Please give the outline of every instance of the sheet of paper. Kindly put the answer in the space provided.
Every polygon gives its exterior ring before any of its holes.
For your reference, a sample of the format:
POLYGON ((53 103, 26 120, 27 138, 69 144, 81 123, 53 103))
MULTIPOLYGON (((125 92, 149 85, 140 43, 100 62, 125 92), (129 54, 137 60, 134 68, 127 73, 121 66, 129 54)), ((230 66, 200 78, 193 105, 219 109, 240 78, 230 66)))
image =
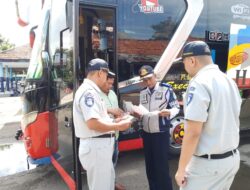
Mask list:
POLYGON ((123 110, 126 112, 132 112, 132 108, 133 106, 132 102, 128 101, 123 101, 123 110))
POLYGON ((141 115, 148 114, 149 112, 144 106, 140 105, 139 106, 133 105, 132 109, 134 113, 135 112, 138 113, 141 115))
POLYGON ((121 118, 123 119, 121 120, 127 120, 131 122, 137 121, 136 120, 136 118, 131 115, 127 114, 121 118))
POLYGON ((148 114, 149 112, 145 107, 140 104, 139 106, 131 104, 133 103, 129 101, 124 101, 123 104, 123 108, 125 112, 129 112, 131 113, 135 112, 139 114, 140 115, 148 114))

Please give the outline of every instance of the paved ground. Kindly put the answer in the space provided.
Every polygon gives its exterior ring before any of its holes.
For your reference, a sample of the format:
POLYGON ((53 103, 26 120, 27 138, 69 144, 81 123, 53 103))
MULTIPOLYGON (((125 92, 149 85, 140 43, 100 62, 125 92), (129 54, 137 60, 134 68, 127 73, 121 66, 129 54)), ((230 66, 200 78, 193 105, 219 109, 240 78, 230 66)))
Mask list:
MULTIPOLYGON (((15 189, 16 190, 61 190, 68 189, 55 170, 52 166, 44 166, 28 171, 22 172, 17 174, 4 177, 0 177, 0 189, 3 190, 15 189)), ((147 190, 148 186, 145 174, 143 151, 139 150, 120 154, 120 157, 117 168, 116 167, 117 181, 123 183, 127 188, 127 190, 147 190)), ((237 174, 231 190, 242 190, 240 189, 249 190, 250 188, 250 138, 246 136, 242 141, 240 148, 241 154, 241 166, 240 170, 237 174)), ((177 167, 178 158, 174 158, 169 161, 170 165, 171 174, 173 177, 177 167)), ((86 177, 84 173, 82 176, 84 181, 83 184, 83 189, 87 190, 86 183, 86 177)), ((178 189, 174 182, 174 190, 178 189)))
POLYGON ((0 97, 0 131, 6 123, 14 123, 19 122, 22 116, 22 102, 21 97, 0 97))
MULTIPOLYGON (((27 171, 26 156, 24 148, 21 142, 18 142, 13 138, 16 130, 21 126, 18 120, 20 117, 20 103, 18 103, 18 99, 14 100, 0 99, 0 115, 1 123, 4 115, 9 114, 4 120, 9 122, 3 123, 0 129, 0 177, 0 190, 7 190, 11 189, 20 190, 64 190, 68 189, 63 181, 52 165, 40 167, 27 171), (2 108, 3 101, 14 104, 12 107, 15 111, 11 112, 9 107, 2 108), (14 122, 10 122, 12 118, 14 122)), ((144 158, 142 150, 121 153, 116 170, 117 177, 117 181, 123 183, 127 188, 127 190, 147 190, 148 186, 145 171, 144 158)), ((240 148, 241 156, 241 168, 237 174, 231 190, 250 190, 250 133, 246 133, 242 135, 240 148)), ((174 157, 169 161, 172 178, 176 172, 178 161, 178 157, 174 157)), ((83 182, 83 190, 87 190, 86 183, 86 175, 82 174, 83 182)), ((65 165, 71 165, 71 160, 65 160, 65 165)), ((174 190, 178 189, 174 182, 174 190)))

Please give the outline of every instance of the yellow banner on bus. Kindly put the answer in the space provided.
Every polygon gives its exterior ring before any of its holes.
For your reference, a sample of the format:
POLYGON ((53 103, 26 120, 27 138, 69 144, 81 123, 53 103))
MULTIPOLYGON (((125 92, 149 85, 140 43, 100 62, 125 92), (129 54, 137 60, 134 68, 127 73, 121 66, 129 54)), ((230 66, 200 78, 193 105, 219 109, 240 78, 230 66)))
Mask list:
POLYGON ((235 24, 231 24, 230 35, 229 51, 228 58, 227 71, 227 75, 234 79, 236 82, 239 88, 250 88, 250 26, 244 25, 235 24))

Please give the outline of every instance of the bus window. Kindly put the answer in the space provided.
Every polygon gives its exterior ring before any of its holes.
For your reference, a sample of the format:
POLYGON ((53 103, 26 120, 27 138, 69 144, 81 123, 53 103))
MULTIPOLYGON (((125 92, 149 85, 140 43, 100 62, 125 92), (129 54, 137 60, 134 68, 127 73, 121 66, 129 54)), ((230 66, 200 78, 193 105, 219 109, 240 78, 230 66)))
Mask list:
POLYGON ((175 62, 169 70, 168 72, 163 79, 162 82, 165 82, 171 85, 175 92, 178 100, 179 101, 181 102, 182 100, 182 94, 186 91, 190 78, 186 71, 185 72, 184 66, 182 62, 175 62))
MULTIPOLYGON (((51 89, 51 107, 55 107, 62 104, 71 103, 73 100, 73 57, 72 36, 72 32, 68 26, 67 28, 67 19, 65 11, 58 12, 56 11, 52 11, 50 21, 49 41, 50 43, 49 50, 51 58, 51 89)), ((63 7, 56 7, 61 9, 65 9, 65 6, 62 2, 61 5, 63 7)), ((59 1, 56 1, 58 6, 60 4, 59 1)), ((54 8, 54 3, 51 8, 54 8)))
POLYGON ((86 3, 90 2, 88 3, 94 3, 102 5, 105 4, 111 4, 109 5, 114 4, 116 4, 117 0, 85 0, 86 3))
POLYGON ((116 72, 115 51, 115 35, 116 31, 115 26, 115 14, 114 9, 109 8, 97 7, 92 8, 81 6, 79 12, 79 52, 80 62, 78 72, 78 76, 80 83, 85 76, 87 63, 92 59, 97 57, 106 60, 109 64, 109 68, 114 72, 116 72))
POLYGON ((209 1, 204 1, 204 7, 201 15, 196 24, 189 38, 189 41, 198 40, 206 41, 213 53, 213 58, 214 62, 218 65, 221 71, 226 72, 227 68, 229 45, 230 27, 232 23, 239 24, 250 25, 250 21, 249 10, 250 4, 248 0, 243 0, 239 3, 234 0, 221 1, 211 0, 209 1))
POLYGON ((181 0, 169 1, 158 1, 158 3, 154 9, 147 9, 147 5, 142 4, 146 1, 132 1, 122 0, 117 2, 120 8, 118 12, 118 57, 119 77, 119 81, 126 80, 133 77, 138 74, 138 70, 133 71, 141 65, 146 64, 153 66, 157 63, 170 40, 184 15, 187 7, 186 6, 185 1, 181 0))

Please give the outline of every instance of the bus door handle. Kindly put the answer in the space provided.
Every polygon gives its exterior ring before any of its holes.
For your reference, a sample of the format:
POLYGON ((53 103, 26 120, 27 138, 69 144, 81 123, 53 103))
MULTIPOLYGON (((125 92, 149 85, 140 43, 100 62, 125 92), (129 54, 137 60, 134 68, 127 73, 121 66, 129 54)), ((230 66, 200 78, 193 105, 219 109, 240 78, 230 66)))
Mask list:
POLYGON ((69 118, 65 116, 64 121, 64 126, 67 128, 71 128, 71 123, 69 118))

